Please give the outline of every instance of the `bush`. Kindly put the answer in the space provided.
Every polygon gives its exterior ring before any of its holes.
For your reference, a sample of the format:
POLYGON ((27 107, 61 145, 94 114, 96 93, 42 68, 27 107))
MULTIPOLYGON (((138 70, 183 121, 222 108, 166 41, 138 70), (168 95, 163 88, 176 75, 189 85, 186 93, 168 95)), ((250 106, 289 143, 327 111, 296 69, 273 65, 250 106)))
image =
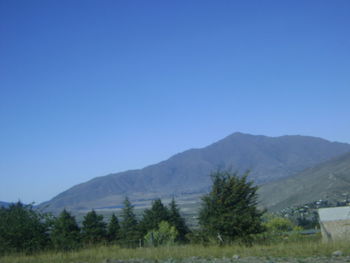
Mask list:
POLYGON ((175 227, 170 225, 167 221, 163 221, 159 223, 158 229, 150 231, 146 234, 145 239, 146 243, 149 245, 154 246, 169 245, 173 245, 175 242, 176 237, 178 236, 178 232, 175 227))
POLYGON ((282 242, 296 241, 301 239, 301 235, 300 232, 302 228, 294 224, 290 219, 282 217, 270 215, 266 217, 266 222, 262 223, 266 231, 263 233, 255 236, 255 241, 258 243, 270 244, 282 242))
POLYGON ((295 224, 290 220, 286 218, 280 217, 273 217, 266 222, 264 224, 265 227, 267 232, 277 234, 281 234, 292 231, 297 228, 295 224))

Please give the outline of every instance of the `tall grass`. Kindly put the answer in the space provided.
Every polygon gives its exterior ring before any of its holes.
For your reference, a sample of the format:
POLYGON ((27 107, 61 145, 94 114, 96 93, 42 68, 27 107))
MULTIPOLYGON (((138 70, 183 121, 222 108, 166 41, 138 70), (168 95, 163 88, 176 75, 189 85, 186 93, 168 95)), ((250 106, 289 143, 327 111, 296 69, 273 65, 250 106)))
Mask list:
POLYGON ((56 263, 79 262, 100 263, 107 259, 133 259, 138 258, 158 260, 170 258, 179 259, 193 257, 214 258, 231 257, 236 254, 242 257, 252 256, 261 257, 291 257, 296 258, 300 257, 323 256, 330 256, 334 250, 341 250, 345 255, 350 255, 350 246, 346 243, 332 243, 326 244, 322 243, 318 240, 300 240, 302 241, 285 242, 281 242, 277 244, 263 245, 256 245, 248 247, 237 245, 225 246, 221 247, 217 246, 188 245, 180 246, 175 246, 152 248, 141 248, 133 249, 121 248, 117 246, 99 246, 82 249, 78 251, 65 252, 45 252, 29 256, 20 254, 5 256, 0 258, 0 263, 56 263))

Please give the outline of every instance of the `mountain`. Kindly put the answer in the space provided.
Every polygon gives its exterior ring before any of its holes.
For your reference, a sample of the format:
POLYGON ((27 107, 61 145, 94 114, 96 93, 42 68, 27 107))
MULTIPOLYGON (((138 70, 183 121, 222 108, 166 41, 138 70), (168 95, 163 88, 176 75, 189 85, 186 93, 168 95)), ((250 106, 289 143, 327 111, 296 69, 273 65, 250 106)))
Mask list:
POLYGON ((5 207, 5 208, 9 206, 11 203, 0 201, 0 207, 5 207))
POLYGON ((276 181, 262 186, 259 191, 262 206, 269 208, 269 210, 273 210, 277 211, 286 207, 301 205, 311 202, 321 200, 319 199, 332 201, 343 200, 350 196, 350 153, 340 156, 305 170, 297 175, 276 181))
POLYGON ((46 207, 50 210, 60 210, 64 208, 78 210, 115 206, 121 203, 126 194, 133 201, 151 200, 156 197, 161 197, 203 192, 207 190, 211 183, 209 173, 218 169, 230 169, 241 172, 248 169, 252 172, 249 177, 259 184, 294 175, 307 168, 350 151, 350 144, 331 142, 318 138, 306 136, 290 136, 272 137, 235 133, 223 139, 204 148, 198 149, 191 149, 175 155, 167 160, 154 165, 151 165, 139 170, 134 170, 98 177, 84 183, 77 185, 58 195, 51 200, 42 204, 41 207, 46 207))

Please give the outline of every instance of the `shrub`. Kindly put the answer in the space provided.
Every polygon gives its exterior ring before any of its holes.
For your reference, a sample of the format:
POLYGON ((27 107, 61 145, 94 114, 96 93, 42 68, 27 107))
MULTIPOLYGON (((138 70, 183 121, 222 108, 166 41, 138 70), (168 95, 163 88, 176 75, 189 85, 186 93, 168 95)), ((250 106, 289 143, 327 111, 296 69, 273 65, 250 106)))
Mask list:
POLYGON ((158 229, 149 231, 145 236, 145 240, 148 245, 154 246, 169 245, 173 245, 175 242, 176 237, 178 236, 178 232, 175 227, 170 225, 167 221, 163 221, 159 223, 158 229))

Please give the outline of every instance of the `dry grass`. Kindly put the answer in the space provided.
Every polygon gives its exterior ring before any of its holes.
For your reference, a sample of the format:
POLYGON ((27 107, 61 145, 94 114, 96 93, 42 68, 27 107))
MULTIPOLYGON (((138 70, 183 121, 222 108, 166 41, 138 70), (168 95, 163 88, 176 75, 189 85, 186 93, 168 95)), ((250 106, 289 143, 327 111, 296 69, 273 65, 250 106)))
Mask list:
POLYGON ((237 254, 243 257, 249 256, 266 257, 290 257, 295 258, 299 257, 322 256, 330 256, 333 251, 338 250, 342 250, 344 254, 350 255, 350 248, 347 243, 336 243, 324 244, 319 241, 302 240, 303 241, 274 244, 272 245, 256 245, 251 247, 247 247, 236 245, 220 247, 216 246, 187 245, 183 246, 177 246, 153 248, 146 248, 128 249, 115 246, 102 246, 89 248, 65 253, 61 252, 45 252, 29 256, 19 254, 7 256, 0 258, 0 263, 45 263, 49 262, 56 263, 79 262, 100 263, 105 259, 129 259, 133 258, 154 259, 160 260, 161 259, 174 258, 176 259, 194 257, 193 256, 208 258, 213 257, 215 258, 230 257, 237 254))

